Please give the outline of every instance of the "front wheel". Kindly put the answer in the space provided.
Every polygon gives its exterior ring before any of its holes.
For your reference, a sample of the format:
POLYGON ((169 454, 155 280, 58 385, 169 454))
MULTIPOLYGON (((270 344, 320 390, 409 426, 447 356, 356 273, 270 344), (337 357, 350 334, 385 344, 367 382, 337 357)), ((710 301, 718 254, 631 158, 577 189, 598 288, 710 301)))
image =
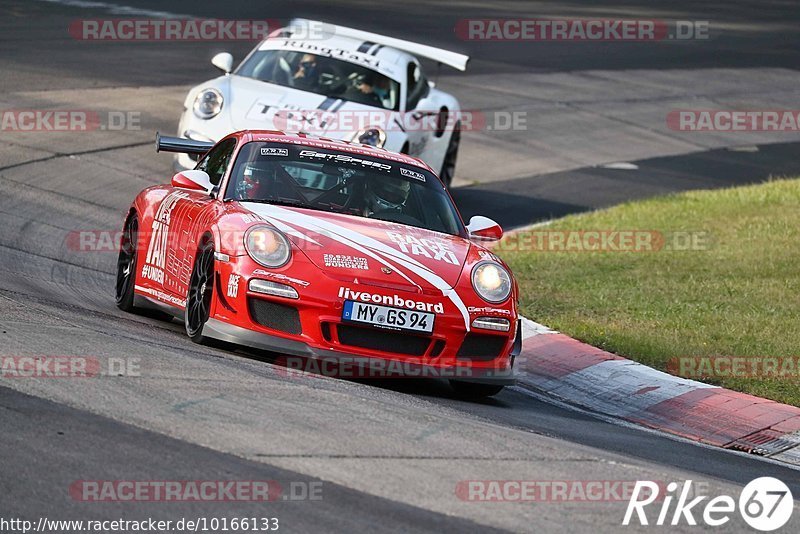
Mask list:
POLYGON ((449 188, 454 178, 456 163, 460 142, 460 123, 457 123, 454 127, 445 155, 440 175, 445 185, 449 188))
POLYGON ((126 312, 134 312, 134 292, 137 264, 137 253, 136 246, 138 242, 138 219, 136 214, 132 214, 126 221, 122 237, 118 259, 115 295, 116 304, 118 308, 126 312))
POLYGON ((476 383, 451 380, 450 383, 456 394, 460 397, 467 399, 480 399, 493 396, 499 393, 504 389, 504 385, 486 384, 476 383))
POLYGON ((207 343, 208 339, 203 333, 204 327, 210 316, 211 307, 214 289, 214 250, 213 243, 210 238, 205 238, 201 244, 195 259, 194 267, 191 275, 186 303, 185 326, 187 334, 192 341, 199 344, 207 343))

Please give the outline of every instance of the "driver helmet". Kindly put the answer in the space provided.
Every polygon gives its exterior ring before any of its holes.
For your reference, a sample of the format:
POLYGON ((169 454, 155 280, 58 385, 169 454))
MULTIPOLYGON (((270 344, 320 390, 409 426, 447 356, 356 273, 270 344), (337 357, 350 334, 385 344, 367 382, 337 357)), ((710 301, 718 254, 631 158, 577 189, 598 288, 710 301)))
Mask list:
POLYGON ((235 188, 236 198, 242 200, 252 200, 265 199, 268 195, 269 185, 269 178, 274 174, 270 168, 265 168, 262 163, 262 166, 249 165, 245 166, 243 173, 235 188))
POLYGON ((401 210, 407 199, 410 191, 410 183, 402 179, 390 177, 384 177, 368 182, 366 194, 367 208, 372 213, 388 210, 401 210))

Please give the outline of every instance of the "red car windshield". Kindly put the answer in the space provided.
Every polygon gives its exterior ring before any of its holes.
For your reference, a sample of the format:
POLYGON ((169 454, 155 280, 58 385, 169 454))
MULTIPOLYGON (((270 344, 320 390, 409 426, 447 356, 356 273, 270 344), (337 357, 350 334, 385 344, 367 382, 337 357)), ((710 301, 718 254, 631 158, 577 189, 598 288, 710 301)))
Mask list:
POLYGON ((456 209, 441 183, 435 176, 421 168, 388 160, 318 148, 270 142, 251 142, 243 146, 237 158, 226 191, 225 200, 260 202, 329 211, 399 223, 453 235, 464 235, 464 230, 456 209))

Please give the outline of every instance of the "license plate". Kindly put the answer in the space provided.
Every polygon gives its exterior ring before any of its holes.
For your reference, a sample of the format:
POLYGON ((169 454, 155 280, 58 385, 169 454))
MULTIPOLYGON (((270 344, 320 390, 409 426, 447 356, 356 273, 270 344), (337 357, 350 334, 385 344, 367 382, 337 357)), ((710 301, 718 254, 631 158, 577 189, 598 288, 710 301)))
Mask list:
POLYGON ((342 318, 346 321, 362 323, 380 327, 427 333, 431 333, 433 329, 434 317, 433 313, 370 304, 348 300, 344 302, 342 318))

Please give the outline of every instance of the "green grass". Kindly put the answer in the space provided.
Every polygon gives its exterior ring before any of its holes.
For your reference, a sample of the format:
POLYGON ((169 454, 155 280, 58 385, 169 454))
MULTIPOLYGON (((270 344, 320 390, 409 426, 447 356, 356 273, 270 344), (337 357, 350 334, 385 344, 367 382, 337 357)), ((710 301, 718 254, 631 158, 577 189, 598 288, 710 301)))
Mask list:
MULTIPOLYGON (((502 242, 495 251, 509 262, 521 286, 521 305, 524 315, 582 341, 665 371, 670 358, 691 356, 800 357, 800 180, 774 180, 760 185, 720 190, 690 192, 623 204, 606 210, 567 217, 533 231, 548 232, 562 230, 657 230, 667 237, 668 244, 675 232, 693 232, 711 239, 703 250, 663 250, 651 252, 611 252, 510 250, 512 241, 502 242)), ((793 378, 713 377, 703 379, 710 383, 800 406, 800 380, 793 378)))

